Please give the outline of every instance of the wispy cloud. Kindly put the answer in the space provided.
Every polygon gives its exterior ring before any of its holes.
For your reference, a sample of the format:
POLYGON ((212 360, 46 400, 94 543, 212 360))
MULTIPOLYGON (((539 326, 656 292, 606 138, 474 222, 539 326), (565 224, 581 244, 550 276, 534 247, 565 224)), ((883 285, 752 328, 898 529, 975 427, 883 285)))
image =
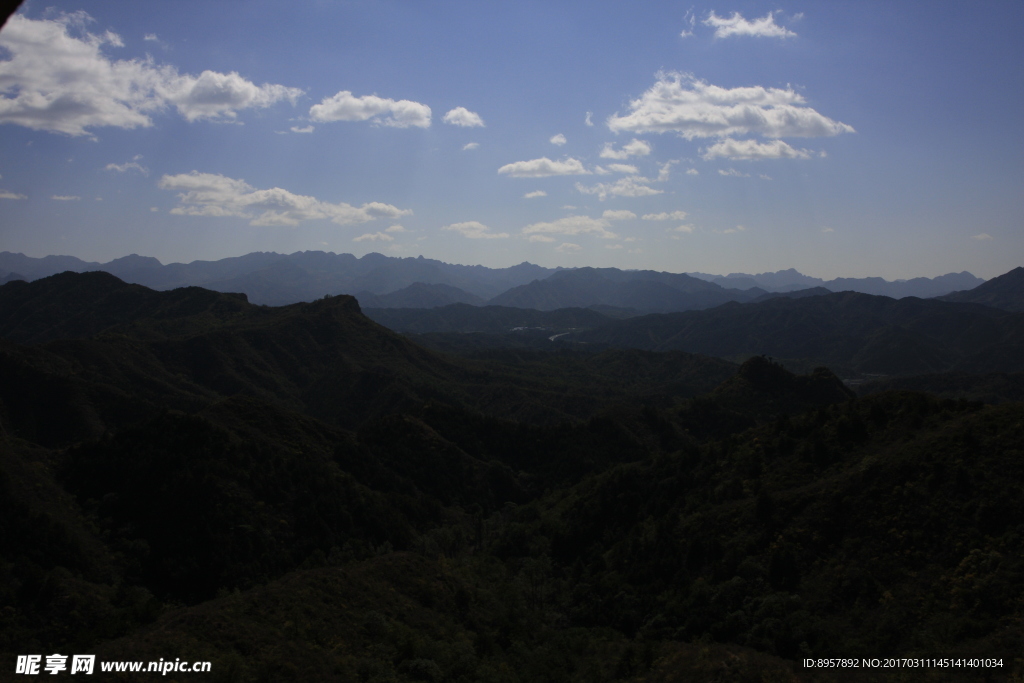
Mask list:
POLYGON ((727 169, 718 169, 718 174, 722 176, 731 177, 750 177, 749 174, 740 172, 733 168, 727 169))
POLYGON ((522 196, 527 199, 543 197, 547 196, 546 192, 542 190, 535 190, 537 191, 528 192, 522 196))
POLYGON ((304 127, 300 127, 294 126, 289 129, 294 133, 303 134, 308 134, 314 132, 315 128, 313 125, 308 125, 304 127))
POLYGON ((584 123, 588 126, 593 126, 594 124, 592 120, 592 117, 593 113, 589 111, 587 111, 585 117, 584 123))
POLYGON ((549 141, 552 144, 559 146, 565 145, 567 143, 567 139, 564 134, 559 133, 551 137, 549 141))
POLYGON ((692 36, 693 34, 696 22, 696 16, 691 8, 684 17, 683 23, 687 28, 683 29, 680 35, 681 37, 686 38, 692 36))
POLYGON ((607 158, 619 160, 624 160, 632 156, 645 156, 651 153, 652 149, 647 142, 634 138, 630 142, 623 145, 620 150, 614 150, 612 143, 606 143, 600 153, 600 158, 607 158))
POLYGON ((617 237, 615 233, 609 230, 609 221, 603 218, 599 219, 579 215, 566 217, 549 222, 540 222, 529 225, 522 229, 522 234, 529 236, 534 235, 574 235, 589 234, 605 239, 613 239, 617 237))
POLYGON ((707 148, 701 158, 707 160, 718 158, 724 158, 736 160, 802 159, 809 159, 813 153, 809 150, 792 148, 789 144, 777 139, 762 143, 752 140, 737 140, 726 138, 707 148))
POLYGON ((610 183, 600 183, 590 186, 586 186, 581 183, 576 183, 576 189, 583 194, 597 195, 602 202, 610 196, 631 197, 638 197, 656 195, 664 192, 653 188, 648 185, 653 181, 647 178, 638 176, 629 176, 610 183))
POLYGON ((281 188, 258 190, 242 180, 219 175, 193 171, 187 174, 164 175, 157 185, 163 190, 179 191, 178 198, 181 205, 172 209, 171 214, 181 215, 248 218, 253 226, 293 226, 305 220, 327 220, 341 225, 367 222, 383 218, 393 219, 413 213, 388 204, 373 202, 357 207, 344 203, 327 203, 310 196, 297 195, 281 188))
POLYGON ((81 201, 81 196, 63 195, 52 195, 51 198, 52 200, 63 201, 81 201))
POLYGON ((478 142, 469 142, 462 147, 463 152, 464 151, 477 149, 480 146, 478 142))
POLYGON ((684 220, 688 215, 686 211, 676 210, 678 211, 646 214, 642 216, 642 220, 654 220, 658 221, 669 220, 684 220))
POLYGON ((409 100, 395 100, 372 95, 357 97, 347 90, 339 92, 331 97, 323 99, 321 103, 310 107, 309 114, 311 119, 318 122, 353 121, 372 121, 374 124, 399 128, 415 127, 428 128, 431 123, 431 109, 427 105, 409 100))
POLYGON ((353 238, 353 242, 375 241, 390 242, 395 241, 392 236, 382 232, 376 232, 374 233, 367 233, 353 238))
POLYGON ((989 240, 993 239, 992 236, 986 233, 981 233, 972 236, 973 239, 978 240, 989 240))
POLYGON ((131 170, 137 171, 143 175, 148 175, 149 171, 147 168, 138 163, 142 156, 143 155, 135 155, 131 161, 120 164, 110 163, 105 166, 105 170, 115 171, 121 173, 131 170))
POLYGON ((574 158, 569 158, 559 161, 553 161, 545 156, 541 158, 525 161, 514 162, 503 166, 498 169, 499 174, 522 178, 533 178, 566 175, 586 175, 591 173, 583 165, 580 161, 574 158))
POLYGON ((484 122, 480 115, 465 108, 460 106, 450 110, 444 116, 442 120, 445 123, 462 127, 485 127, 484 122))
POLYGON ((580 245, 572 243, 563 243, 554 249, 556 251, 562 253, 573 253, 581 251, 582 247, 580 245))
POLYGON ((467 238, 474 239, 501 239, 509 237, 508 233, 493 233, 489 227, 477 221, 468 221, 445 226, 441 229, 445 230, 457 232, 467 238))
POLYGON ((796 33, 775 23, 774 12, 770 12, 764 17, 752 20, 747 20, 738 12, 734 12, 731 17, 718 17, 713 10, 702 23, 715 29, 714 37, 719 38, 725 38, 733 36, 743 36, 784 38, 796 37, 796 33))
POLYGON ((636 219, 637 215, 631 211, 627 210, 607 210, 602 213, 602 218, 609 221, 620 220, 627 220, 636 219))
POLYGON ((792 88, 741 87, 729 89, 711 85, 687 73, 658 73, 656 83, 639 98, 630 103, 630 113, 622 116, 614 115, 608 119, 608 127, 614 132, 675 132, 687 139, 755 134, 770 138, 831 136, 855 131, 851 126, 828 118, 805 104, 804 98, 792 88))
POLYGON ((27 195, 12 192, 7 190, 0 190, 0 199, 19 200, 23 200, 27 199, 27 195))

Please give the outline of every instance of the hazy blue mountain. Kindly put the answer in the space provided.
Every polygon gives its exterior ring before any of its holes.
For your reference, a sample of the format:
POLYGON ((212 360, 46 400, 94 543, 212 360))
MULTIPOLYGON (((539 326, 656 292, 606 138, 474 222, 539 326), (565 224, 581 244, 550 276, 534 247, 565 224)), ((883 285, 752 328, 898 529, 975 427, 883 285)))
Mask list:
POLYGON ((1010 311, 1024 311, 1024 267, 1018 267, 972 289, 954 292, 940 298, 945 301, 978 303, 1010 311))
POLYGON ((479 306, 484 304, 485 300, 456 287, 444 284, 428 284, 420 282, 416 282, 400 290, 382 295, 376 295, 370 292, 359 292, 355 294, 362 307, 397 309, 405 308, 412 309, 431 309, 456 304, 467 304, 473 306, 479 306))
POLYGON ((662 312, 701 309, 719 305, 728 301, 747 300, 763 294, 764 290, 728 290, 716 284, 682 274, 648 271, 627 271, 611 268, 580 268, 556 273, 544 280, 536 280, 526 285, 514 288, 490 300, 489 304, 543 310, 552 310, 575 307, 610 306, 647 312, 662 312))
POLYGON ((746 289, 755 285, 770 292, 782 292, 802 290, 815 287, 823 287, 831 292, 851 291, 897 298, 912 296, 923 298, 937 297, 954 291, 973 288, 985 281, 968 272, 952 273, 931 278, 922 277, 905 280, 888 281, 878 277, 856 278, 838 278, 826 281, 822 279, 804 275, 792 268, 785 270, 757 274, 733 273, 725 276, 702 273, 688 273, 693 276, 730 288, 746 289))

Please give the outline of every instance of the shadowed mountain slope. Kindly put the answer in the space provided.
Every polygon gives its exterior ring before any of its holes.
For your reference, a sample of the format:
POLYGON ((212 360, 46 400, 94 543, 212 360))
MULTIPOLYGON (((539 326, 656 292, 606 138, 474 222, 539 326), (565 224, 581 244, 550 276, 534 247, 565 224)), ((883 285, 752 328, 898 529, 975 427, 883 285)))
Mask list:
POLYGON ((1024 311, 1024 267, 1018 267, 1000 276, 986 282, 970 290, 958 291, 939 298, 944 301, 977 303, 1009 311, 1019 312, 1024 311))
POLYGON ((786 359, 816 359, 819 363, 850 368, 861 372, 900 375, 958 370, 967 372, 1018 371, 1024 368, 1024 316, 974 304, 963 304, 908 298, 900 300, 848 292, 796 299, 778 298, 755 304, 732 303, 710 310, 654 315, 613 322, 601 328, 569 335, 571 340, 653 350, 677 349, 693 353, 715 354, 726 358, 763 354, 786 359))

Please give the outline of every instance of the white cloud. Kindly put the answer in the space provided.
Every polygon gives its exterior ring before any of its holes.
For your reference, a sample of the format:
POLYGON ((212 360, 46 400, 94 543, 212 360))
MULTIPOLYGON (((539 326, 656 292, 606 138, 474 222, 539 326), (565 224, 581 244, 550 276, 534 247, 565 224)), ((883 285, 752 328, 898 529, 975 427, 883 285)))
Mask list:
POLYGON ((805 104, 804 98, 791 88, 740 87, 729 89, 707 84, 689 74, 675 73, 659 73, 655 85, 630 104, 630 114, 609 117, 608 127, 615 132, 675 132, 686 138, 757 134, 770 138, 831 136, 855 130, 849 125, 829 119, 805 104))
POLYGON ((0 190, 0 199, 22 200, 27 199, 26 195, 5 190, 0 190))
POLYGON ((559 133, 551 137, 549 141, 552 144, 559 146, 565 145, 567 143, 567 139, 563 134, 559 133))
POLYGON ((556 251, 562 253, 573 253, 581 251, 582 247, 580 245, 572 243, 563 243, 554 249, 556 251))
POLYGON ((463 151, 476 149, 480 146, 479 143, 475 142, 472 142, 465 144, 462 148, 463 151))
POLYGON ((598 175, 609 175, 613 172, 599 165, 594 167, 593 172, 598 175))
POLYGON ((120 173, 126 172, 130 170, 135 170, 144 175, 148 175, 149 170, 138 162, 142 157, 142 155, 135 155, 131 161, 120 164, 110 163, 105 166, 105 170, 116 171, 120 173))
POLYGON ((706 25, 715 28, 715 38, 723 38, 734 36, 775 37, 782 38, 796 37, 796 33, 776 24, 774 18, 774 13, 770 12, 764 17, 750 21, 744 18, 739 12, 734 12, 730 18, 718 17, 713 10, 703 22, 706 25))
POLYGON ((609 245, 605 245, 605 248, 615 250, 624 248, 622 244, 613 244, 609 245))
POLYGON ((766 174, 762 173, 758 175, 759 178, 763 180, 768 180, 768 181, 772 180, 772 177, 766 174))
POLYGON ((61 195, 52 195, 51 198, 52 200, 63 201, 77 201, 81 200, 81 196, 61 195))
POLYGON ((376 232, 374 233, 367 233, 353 238, 353 242, 374 241, 392 242, 395 239, 390 235, 380 232, 376 232))
POLYGON ((618 173, 636 175, 640 172, 636 166, 625 164, 610 164, 606 167, 611 171, 618 173))
POLYGON ((290 129, 293 133, 306 134, 312 133, 315 129, 314 125, 308 125, 302 128, 295 126, 291 127, 290 129))
POLYGON ((730 177, 750 177, 750 175, 745 173, 740 172, 732 168, 726 169, 728 170, 718 169, 719 175, 730 177))
POLYGON ((686 172, 687 175, 699 175, 699 171, 695 168, 689 168, 686 172))
POLYGON ((329 98, 324 98, 320 104, 313 105, 309 111, 310 119, 320 122, 349 121, 363 121, 372 120, 375 124, 400 128, 415 127, 428 128, 431 123, 431 109, 427 105, 408 100, 395 100, 372 95, 356 97, 349 91, 341 91, 329 98))
POLYGON ((269 106, 282 100, 296 101, 303 90, 272 84, 256 85, 234 72, 227 74, 204 70, 200 76, 182 75, 171 65, 158 66, 150 59, 113 61, 102 53, 105 47, 123 47, 123 40, 110 30, 98 36, 84 30, 92 18, 80 11, 70 14, 60 14, 54 19, 33 20, 20 15, 11 16, 0 35, 0 45, 11 57, 0 64, 0 123, 12 123, 35 129, 77 136, 88 134, 90 128, 106 126, 125 128, 152 126, 150 115, 173 105, 189 122, 200 119, 233 120, 240 109, 269 106))
POLYGON ((694 232, 695 228, 692 224, 684 224, 670 229, 666 232, 690 234, 694 232))
POLYGON ((742 225, 738 225, 734 228, 730 228, 720 231, 716 231, 722 234, 734 234, 739 232, 743 232, 747 229, 742 225))
POLYGON ((603 201, 609 196, 636 197, 660 194, 664 191, 654 189, 648 186, 651 180, 637 176, 629 176, 610 183, 601 183, 591 186, 586 186, 581 183, 576 183, 577 190, 584 194, 593 194, 598 196, 599 200, 603 201))
POLYGON ((684 220, 688 214, 684 211, 678 210, 677 211, 646 214, 642 216, 642 220, 684 220))
POLYGON ((613 143, 606 143, 600 153, 600 158, 607 158, 619 160, 624 160, 631 156, 647 156, 652 150, 651 146, 646 142, 635 138, 626 144, 618 151, 613 149, 613 143))
POLYGON ((360 208, 344 203, 331 204, 309 196, 297 195, 280 188, 257 190, 242 180, 220 175, 193 171, 188 174, 164 175, 157 185, 163 190, 179 191, 178 197, 181 205, 171 210, 172 214, 183 215, 249 218, 251 225, 296 225, 303 220, 328 220, 341 225, 367 222, 382 218, 394 219, 413 212, 378 202, 365 203, 360 208))
POLYGON ((832 233, 836 231, 833 228, 829 227, 825 227, 821 229, 822 234, 823 233, 832 233))
POLYGON ((570 158, 560 161, 553 161, 545 157, 527 161, 521 161, 508 164, 498 169, 498 173, 513 177, 532 178, 565 175, 581 175, 590 174, 579 160, 570 158))
POLYGON ((509 238, 508 233, 491 233, 489 227, 477 221, 469 221, 445 226, 441 229, 457 232, 468 238, 475 239, 490 239, 509 238))
POLYGON ((527 199, 543 197, 547 196, 546 192, 542 190, 535 190, 537 191, 528 192, 522 196, 527 199))
POLYGON ((450 110, 444 116, 442 120, 445 123, 462 127, 484 127, 484 123, 482 119, 478 114, 460 106, 450 110))
POLYGON ((631 211, 627 210, 607 210, 602 213, 602 218, 609 221, 618 220, 629 220, 637 218, 637 215, 631 211))
POLYGON ((973 239, 978 240, 989 240, 993 239, 992 236, 986 233, 981 233, 972 236, 973 239))
POLYGON ((389 227, 384 232, 391 233, 405 233, 409 232, 404 226, 395 224, 389 227))
POLYGON ((144 41, 149 41, 158 42, 159 39, 155 33, 144 34, 144 41))
POLYGON ((585 216, 569 216, 549 222, 540 222, 529 225, 522 229, 522 235, 549 235, 553 234, 568 235, 590 234, 605 239, 613 239, 618 236, 609 230, 609 221, 605 219, 597 219, 585 216))
POLYGON ((584 120, 585 125, 589 126, 593 126, 592 117, 593 113, 589 111, 587 111, 585 117, 585 122, 584 120))
POLYGON ((809 159, 812 151, 804 149, 796 149, 781 140, 776 139, 765 143, 760 143, 754 140, 737 140, 726 138, 709 147, 701 157, 706 160, 721 158, 740 160, 791 159, 809 159))
POLYGON ((532 234, 527 238, 529 242, 539 242, 550 243, 556 241, 555 238, 546 235, 540 234, 532 234))
POLYGON ((679 160, 670 160, 660 166, 657 182, 665 182, 669 179, 672 166, 679 163, 679 160))
MULTIPOLYGON (((157 207, 150 207, 150 212, 155 212, 153 213, 159 212, 159 208, 157 207)), ((99 199, 98 197, 97 199, 99 199)))
POLYGON ((684 25, 688 26, 688 30, 684 28, 680 35, 680 36, 684 38, 692 36, 693 34, 696 21, 696 16, 691 8, 684 17, 684 25))

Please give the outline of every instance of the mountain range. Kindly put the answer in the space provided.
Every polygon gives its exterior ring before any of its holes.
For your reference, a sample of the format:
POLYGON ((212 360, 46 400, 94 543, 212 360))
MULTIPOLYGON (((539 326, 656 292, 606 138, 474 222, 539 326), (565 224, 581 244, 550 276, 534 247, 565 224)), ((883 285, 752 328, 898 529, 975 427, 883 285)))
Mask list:
POLYGON ((768 293, 822 287, 830 291, 856 291, 899 298, 908 296, 934 297, 972 288, 984 282, 968 273, 891 282, 878 278, 843 278, 827 281, 802 275, 793 269, 755 275, 733 274, 726 276, 623 270, 611 268, 550 269, 528 263, 501 269, 449 264, 432 259, 388 257, 374 252, 358 258, 350 254, 299 252, 287 255, 260 252, 214 261, 162 264, 156 258, 131 255, 102 264, 65 256, 29 257, 4 251, 0 255, 0 278, 34 280, 65 271, 80 272, 102 270, 130 282, 161 290, 197 285, 217 291, 245 293, 252 303, 279 306, 339 294, 356 295, 366 308, 430 308, 456 303, 487 304, 547 310, 570 307, 598 307, 620 316, 704 309, 729 301, 746 302, 768 293))

